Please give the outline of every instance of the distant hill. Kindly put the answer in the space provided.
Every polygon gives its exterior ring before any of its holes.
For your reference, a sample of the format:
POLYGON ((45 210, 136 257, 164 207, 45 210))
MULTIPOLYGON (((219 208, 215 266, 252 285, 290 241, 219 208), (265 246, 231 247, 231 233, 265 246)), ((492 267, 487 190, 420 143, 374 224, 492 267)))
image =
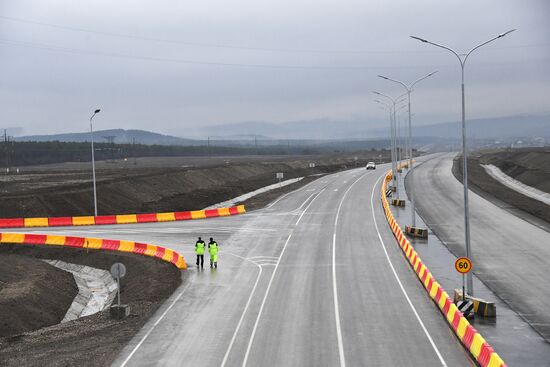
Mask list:
MULTIPOLYGON (((136 144, 154 145, 184 145, 186 146, 201 145, 205 144, 197 140, 187 139, 141 130, 110 129, 112 130, 102 130, 94 131, 94 141, 99 142, 108 142, 104 137, 114 136, 114 142, 120 144, 131 144, 135 141, 136 144)), ((49 141, 72 142, 87 142, 91 140, 89 131, 85 133, 73 133, 50 135, 37 135, 16 137, 14 141, 29 141, 42 142, 49 141)))
MULTIPOLYGON (((389 133, 389 128, 385 127, 388 123, 384 121, 342 120, 322 120, 314 120, 296 121, 281 123, 257 122, 253 121, 203 127, 196 131, 198 135, 224 137, 247 134, 249 136, 257 135, 274 139, 320 139, 324 140, 361 139, 371 139, 387 137, 389 133)), ((516 116, 467 120, 467 130, 469 136, 481 139, 496 138, 496 139, 516 137, 550 137, 550 116, 516 116)), ((461 136, 460 122, 448 122, 425 125, 421 125, 413 121, 413 135, 419 137, 435 137, 447 139, 455 139, 461 136)))
MULTIPOLYGON (((516 116, 466 120, 467 136, 477 139, 499 139, 529 137, 533 138, 538 137, 550 138, 550 116, 516 116)), ((413 136, 418 137, 435 137, 447 139, 456 139, 461 137, 461 122, 450 122, 425 125, 413 126, 413 136)), ((386 130, 383 129, 372 130, 372 134, 379 134, 386 130)))

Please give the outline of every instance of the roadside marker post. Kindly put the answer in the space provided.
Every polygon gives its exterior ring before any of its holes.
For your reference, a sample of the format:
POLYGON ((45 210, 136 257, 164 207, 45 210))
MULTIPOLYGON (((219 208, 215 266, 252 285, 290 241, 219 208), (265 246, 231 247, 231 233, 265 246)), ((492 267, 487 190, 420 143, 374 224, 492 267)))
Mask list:
POLYGON ((120 279, 126 275, 126 267, 121 263, 114 263, 110 270, 111 275, 117 280, 117 301, 118 299, 117 305, 112 305, 110 309, 110 313, 112 318, 119 319, 123 319, 129 315, 130 308, 126 305, 122 305, 120 299, 120 279))
POLYGON ((466 296, 465 289, 465 278, 466 274, 470 272, 472 268, 472 264, 469 258, 465 257, 459 257, 455 262, 455 268, 458 272, 462 274, 462 298, 464 302, 465 300, 465 294, 466 296))
POLYGON ((277 173, 276 174, 276 178, 278 179, 280 186, 281 184, 281 182, 284 177, 284 173, 280 172, 279 172, 277 173))

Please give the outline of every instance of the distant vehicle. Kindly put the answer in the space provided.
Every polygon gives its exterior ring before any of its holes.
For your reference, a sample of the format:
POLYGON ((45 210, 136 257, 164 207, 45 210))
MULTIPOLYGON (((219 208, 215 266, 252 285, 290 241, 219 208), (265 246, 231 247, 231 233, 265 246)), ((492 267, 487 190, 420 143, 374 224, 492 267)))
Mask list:
POLYGON ((366 168, 367 170, 372 169, 376 169, 376 164, 373 162, 368 162, 366 166, 366 168))

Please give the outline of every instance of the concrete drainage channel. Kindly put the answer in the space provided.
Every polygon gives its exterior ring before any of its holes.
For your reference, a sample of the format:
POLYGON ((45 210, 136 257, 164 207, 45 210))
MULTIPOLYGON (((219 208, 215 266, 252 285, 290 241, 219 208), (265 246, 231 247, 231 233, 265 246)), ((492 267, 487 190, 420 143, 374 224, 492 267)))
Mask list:
POLYGON ((89 316, 104 310, 110 306, 116 296, 118 287, 116 281, 108 271, 87 266, 73 264, 57 260, 43 260, 54 267, 72 273, 79 290, 79 291, 72 303, 61 323, 77 319, 85 316, 89 316))

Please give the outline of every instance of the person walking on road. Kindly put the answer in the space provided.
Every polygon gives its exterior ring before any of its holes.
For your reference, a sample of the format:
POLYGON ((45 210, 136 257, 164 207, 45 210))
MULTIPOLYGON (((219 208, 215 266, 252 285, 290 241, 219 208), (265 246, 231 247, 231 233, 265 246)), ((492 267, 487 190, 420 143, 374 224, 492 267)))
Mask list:
POLYGON ((204 262, 205 243, 201 238, 202 237, 198 237, 198 239, 195 245, 195 249, 196 255, 197 256, 196 263, 197 267, 199 267, 199 263, 200 263, 200 267, 203 268, 204 262))
POLYGON ((218 246, 217 242, 212 239, 214 238, 210 238, 210 240, 208 244, 208 247, 210 255, 210 268, 214 268, 213 267, 217 269, 218 251, 218 246))

